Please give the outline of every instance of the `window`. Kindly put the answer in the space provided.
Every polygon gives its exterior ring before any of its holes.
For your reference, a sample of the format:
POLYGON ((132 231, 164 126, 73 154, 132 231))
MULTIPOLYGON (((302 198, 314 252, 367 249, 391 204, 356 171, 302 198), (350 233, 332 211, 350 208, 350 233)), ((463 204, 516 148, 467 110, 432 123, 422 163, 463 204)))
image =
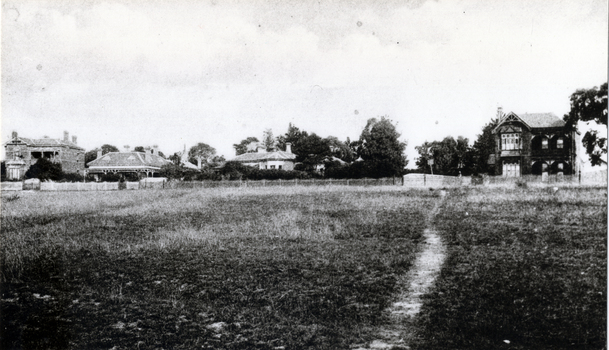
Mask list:
POLYGON ((562 163, 558 163, 557 166, 558 170, 562 172, 564 168, 564 164, 562 163))
POLYGON ((559 137, 556 142, 557 142, 556 144, 556 148, 559 149, 563 149, 564 145, 564 142, 562 137, 559 137))
POLYGON ((501 135, 502 141, 502 150, 516 150, 521 148, 521 143, 520 134, 516 133, 512 133, 508 134, 503 134, 501 135))
POLYGON ((545 136, 543 139, 542 137, 542 149, 548 149, 548 140, 545 136))
POLYGON ((271 165, 270 168, 271 169, 275 169, 275 165, 271 165))
POLYGON ((282 165, 278 165, 278 169, 281 170, 282 169, 282 165))

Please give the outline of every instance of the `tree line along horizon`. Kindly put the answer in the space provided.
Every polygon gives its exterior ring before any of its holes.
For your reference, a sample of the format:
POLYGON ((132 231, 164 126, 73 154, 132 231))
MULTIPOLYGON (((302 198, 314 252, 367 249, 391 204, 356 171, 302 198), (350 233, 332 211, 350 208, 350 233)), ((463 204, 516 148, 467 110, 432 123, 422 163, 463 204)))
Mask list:
MULTIPOLYGON (((341 141, 332 135, 324 138, 300 129, 290 122, 287 133, 274 137, 271 129, 264 130, 261 140, 253 135, 233 145, 237 156, 249 152, 257 152, 256 147, 248 147, 254 143, 260 145, 268 151, 286 150, 286 144, 291 142, 291 150, 296 156, 294 170, 258 169, 225 159, 217 155, 215 148, 205 143, 198 143, 189 149, 187 157, 191 163, 203 165, 200 171, 184 167, 181 162, 183 156, 180 151, 166 157, 161 151, 157 153, 172 162, 161 169, 160 175, 166 178, 188 180, 251 179, 338 178, 375 178, 399 176, 409 173, 431 173, 429 160, 433 158, 433 173, 440 175, 461 175, 465 176, 483 174, 494 175, 494 168, 487 163, 489 155, 494 152, 495 142, 492 132, 499 122, 496 118, 483 126, 482 132, 470 147, 468 138, 448 136, 439 141, 426 142, 414 148, 418 153, 415 169, 405 169, 409 161, 405 154, 406 142, 399 140, 401 134, 397 131, 395 123, 386 116, 368 119, 358 140, 341 141), (323 171, 319 171, 319 165, 323 165, 323 171)), ((607 126, 607 82, 599 87, 577 90, 570 96, 571 110, 563 118, 568 128, 576 130, 579 121, 587 123, 593 121, 600 125, 607 126)), ((26 178, 74 181, 81 180, 82 176, 77 174, 63 174, 60 164, 45 162, 42 157, 40 167, 35 164, 26 172, 26 178)), ((607 153, 607 139, 593 129, 583 135, 582 144, 593 166, 605 163, 604 157, 607 153)), ((95 159, 99 150, 104 154, 119 151, 118 147, 108 144, 85 153, 85 164, 95 159)), ((137 180, 108 173, 104 181, 137 180)), ((133 151, 145 152, 144 146, 136 146, 133 151)), ((2 174, 4 180, 5 168, 2 161, 2 174)))

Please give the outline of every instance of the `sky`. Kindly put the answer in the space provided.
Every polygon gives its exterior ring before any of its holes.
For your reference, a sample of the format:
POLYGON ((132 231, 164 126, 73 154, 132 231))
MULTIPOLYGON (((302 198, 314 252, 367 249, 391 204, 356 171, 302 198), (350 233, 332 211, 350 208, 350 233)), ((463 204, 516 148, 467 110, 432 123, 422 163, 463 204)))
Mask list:
POLYGON ((105 144, 136 147, 157 145, 167 156, 201 142, 209 144, 228 160, 235 156, 233 145, 252 135, 261 139, 264 131, 270 128, 275 136, 285 133, 290 123, 306 132, 357 140, 368 119, 385 116, 394 121, 406 146, 409 167, 414 167, 417 154, 414 147, 428 141, 464 135, 473 143, 483 126, 496 116, 497 108, 518 113, 551 112, 561 117, 569 111, 569 97, 576 89, 597 87, 608 80, 608 0, 436 0, 287 0, 153 0, 100 1, 96 0, 2 0, 1 138, 4 144, 15 130, 20 136, 62 138, 64 130, 78 137, 78 144, 88 151, 105 144))

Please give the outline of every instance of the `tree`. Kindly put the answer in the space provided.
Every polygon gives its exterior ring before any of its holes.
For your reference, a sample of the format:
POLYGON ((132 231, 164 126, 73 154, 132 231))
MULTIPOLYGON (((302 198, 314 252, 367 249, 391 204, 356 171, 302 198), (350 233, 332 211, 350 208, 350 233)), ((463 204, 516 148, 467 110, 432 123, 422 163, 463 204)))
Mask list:
POLYGON ((290 123, 287 131, 285 135, 278 136, 276 140, 276 144, 279 149, 286 150, 286 144, 290 141, 292 148, 292 152, 296 154, 298 149, 298 145, 301 138, 309 135, 306 131, 302 131, 297 127, 290 123))
POLYGON ((327 140, 320 137, 314 133, 302 137, 298 140, 296 154, 296 162, 302 163, 303 170, 310 171, 315 170, 316 165, 322 164, 331 154, 330 148, 327 140))
POLYGON ((477 174, 484 173, 494 176, 495 168, 488 164, 489 156, 495 152, 495 137, 492 132, 498 126, 498 119, 491 119, 491 121, 484 126, 482 130, 482 134, 478 135, 477 139, 474 143, 471 150, 472 152, 472 171, 477 174))
POLYGON ((262 140, 263 145, 266 149, 267 152, 273 151, 275 148, 275 140, 273 136, 272 129, 266 129, 263 133, 263 142, 262 140))
POLYGON ((180 152, 176 152, 168 158, 172 163, 176 165, 180 165, 181 161, 181 154, 180 152))
MULTIPOLYGON (((97 158, 97 153, 100 149, 101 148, 96 148, 94 149, 89 151, 85 153, 85 165, 94 160, 97 158)), ((103 155, 110 152, 119 152, 118 148, 112 145, 106 144, 105 144, 101 146, 102 154, 103 155)))
MULTIPOLYGON (((570 96, 571 108, 570 113, 563 116, 567 127, 571 130, 577 131, 577 127, 579 120, 588 124, 592 121, 599 125, 604 125, 605 130, 607 128, 608 100, 608 83, 603 83, 600 88, 594 87, 591 89, 579 89, 570 96)), ((603 164, 607 163, 603 156, 607 154, 607 138, 600 136, 597 130, 591 130, 586 132, 582 139, 583 144, 589 157, 592 166, 603 164)))
POLYGON ((377 177, 397 176, 401 175, 408 162, 404 153, 406 147, 406 143, 399 140, 400 135, 397 131, 391 120, 381 116, 380 121, 375 118, 369 119, 360 137, 360 145, 358 149, 358 155, 363 159, 365 172, 367 176, 379 178, 377 177))
POLYGON ((247 138, 243 140, 239 143, 237 144, 233 144, 233 148, 235 149, 236 153, 237 156, 242 154, 256 152, 256 150, 252 150, 252 149, 248 150, 248 145, 249 145, 254 142, 259 142, 258 138, 254 137, 247 137, 247 138))
POLYGON ((212 160, 216 153, 216 149, 204 143, 198 143, 198 144, 190 148, 188 155, 190 160, 193 164, 197 163, 200 170, 204 164, 208 164, 212 160))
POLYGON ((472 162, 470 149, 468 145, 468 139, 459 136, 456 141, 453 137, 449 136, 440 141, 426 142, 423 145, 415 147, 420 155, 416 162, 418 169, 424 172, 431 172, 431 167, 428 161, 433 160, 433 173, 439 175, 450 175, 455 176, 460 174, 467 175, 471 173, 472 162))
POLYGON ((145 153, 145 148, 142 146, 136 146, 134 149, 135 152, 140 152, 145 153))
POLYGON ((331 155, 344 161, 350 163, 354 161, 356 153, 350 146, 351 143, 348 137, 345 142, 339 141, 339 139, 333 136, 329 136, 325 139, 330 149, 331 155))
POLYGON ((63 175, 62 167, 60 163, 55 163, 46 158, 39 158, 35 164, 34 164, 26 171, 25 176, 26 179, 37 178, 41 180, 41 181, 48 180, 58 181, 62 179, 63 175))

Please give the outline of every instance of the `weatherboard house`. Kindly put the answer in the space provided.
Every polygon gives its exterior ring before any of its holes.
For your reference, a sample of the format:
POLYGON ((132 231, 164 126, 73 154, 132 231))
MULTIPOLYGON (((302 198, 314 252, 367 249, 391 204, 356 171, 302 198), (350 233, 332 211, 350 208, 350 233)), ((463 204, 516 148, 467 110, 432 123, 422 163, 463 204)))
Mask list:
POLYGON ((62 171, 68 173, 78 173, 82 174, 85 168, 85 150, 77 145, 77 137, 73 135, 70 142, 68 131, 64 131, 64 135, 63 139, 53 139, 46 137, 38 139, 20 137, 16 131, 13 130, 11 140, 4 144, 5 149, 7 177, 10 180, 19 180, 23 178, 29 167, 35 163, 41 158, 46 158, 56 163, 60 163, 62 167, 62 171))
POLYGON ((269 169, 290 170, 294 170, 294 166, 296 155, 291 152, 291 143, 286 143, 286 151, 275 151, 267 152, 263 145, 255 144, 256 152, 252 153, 244 153, 231 160, 249 166, 256 167, 259 169, 269 169))
POLYGON ((575 174, 577 165, 576 153, 576 147, 578 139, 578 132, 567 129, 564 121, 552 113, 532 113, 518 114, 511 112, 504 114, 500 106, 497 117, 499 121, 493 132, 495 139, 495 152, 490 156, 489 163, 495 165, 495 174, 507 177, 519 177, 525 175, 568 175, 575 174))
POLYGON ((125 146, 125 152, 110 152, 103 155, 101 150, 98 150, 96 159, 86 164, 88 167, 87 172, 99 179, 101 175, 110 173, 126 175, 130 173, 135 174, 140 178, 147 177, 153 177, 159 174, 162 166, 171 163, 158 154, 158 148, 156 145, 151 148, 146 148, 144 152, 130 151, 129 146, 125 146))

